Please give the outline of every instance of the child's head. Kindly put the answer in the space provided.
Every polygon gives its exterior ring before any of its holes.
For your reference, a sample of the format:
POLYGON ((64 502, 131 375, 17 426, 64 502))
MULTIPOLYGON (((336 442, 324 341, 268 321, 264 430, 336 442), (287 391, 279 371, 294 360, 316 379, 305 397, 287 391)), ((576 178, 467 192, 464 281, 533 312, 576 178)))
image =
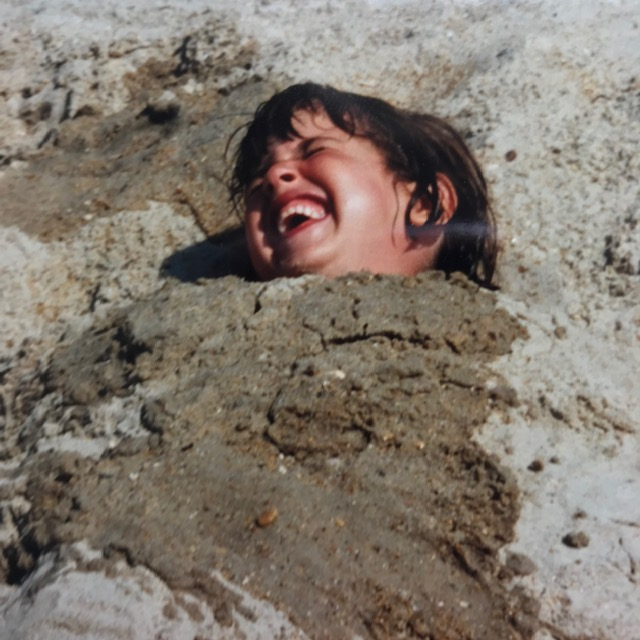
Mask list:
POLYGON ((429 268, 463 272, 480 283, 489 284, 494 271, 496 251, 495 228, 488 201, 486 184, 478 165, 459 134, 439 118, 398 109, 381 100, 309 83, 291 86, 259 107, 238 149, 229 191, 235 204, 244 206, 246 236, 252 262, 260 279, 315 273, 333 276, 355 271, 412 275, 429 268))

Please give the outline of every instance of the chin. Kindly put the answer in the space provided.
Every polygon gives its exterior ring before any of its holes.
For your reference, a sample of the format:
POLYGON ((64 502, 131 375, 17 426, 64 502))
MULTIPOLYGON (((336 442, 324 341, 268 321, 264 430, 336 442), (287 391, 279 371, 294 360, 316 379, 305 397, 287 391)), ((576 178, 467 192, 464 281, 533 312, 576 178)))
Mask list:
POLYGON ((278 263, 272 267, 271 271, 277 274, 275 277, 297 277, 311 274, 331 276, 338 274, 332 273, 331 263, 320 259, 315 260, 310 258, 310 256, 304 256, 297 260, 292 258, 278 263))

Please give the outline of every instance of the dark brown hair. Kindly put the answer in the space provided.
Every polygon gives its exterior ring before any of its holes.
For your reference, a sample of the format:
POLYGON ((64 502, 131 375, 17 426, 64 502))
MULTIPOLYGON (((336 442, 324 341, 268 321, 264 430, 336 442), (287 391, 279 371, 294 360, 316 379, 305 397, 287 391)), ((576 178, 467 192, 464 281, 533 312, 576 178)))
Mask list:
POLYGON ((388 167, 399 180, 417 184, 405 213, 407 225, 412 207, 420 198, 427 198, 431 205, 431 214, 425 225, 434 224, 441 214, 436 177, 437 172, 445 174, 454 186, 458 199, 457 208, 449 222, 443 226, 444 241, 434 268, 449 272, 460 271, 481 285, 490 286, 495 268, 497 248, 495 222, 488 198, 486 181, 476 160, 460 135, 446 122, 438 117, 397 108, 380 99, 337 90, 331 87, 310 83, 292 85, 259 106, 235 154, 235 164, 229 184, 230 199, 239 208, 247 185, 254 179, 266 154, 269 140, 289 140, 298 136, 293 123, 295 111, 323 109, 336 127, 352 135, 360 135, 371 140, 384 155, 388 167))

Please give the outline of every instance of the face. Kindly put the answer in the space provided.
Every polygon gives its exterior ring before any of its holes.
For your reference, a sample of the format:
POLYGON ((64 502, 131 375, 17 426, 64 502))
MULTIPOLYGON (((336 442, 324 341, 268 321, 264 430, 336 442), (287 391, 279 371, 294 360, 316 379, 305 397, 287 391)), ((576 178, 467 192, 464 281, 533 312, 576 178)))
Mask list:
POLYGON ((312 273, 333 277, 351 272, 366 271, 377 273, 413 275, 433 265, 440 242, 418 242, 409 236, 405 227, 405 211, 411 195, 412 185, 399 182, 387 169, 381 152, 367 139, 357 135, 351 136, 334 125, 324 111, 300 111, 295 114, 293 125, 300 136, 289 141, 272 140, 260 173, 245 192, 246 217, 245 226, 250 257, 259 277, 264 280, 282 276, 295 276, 312 273))

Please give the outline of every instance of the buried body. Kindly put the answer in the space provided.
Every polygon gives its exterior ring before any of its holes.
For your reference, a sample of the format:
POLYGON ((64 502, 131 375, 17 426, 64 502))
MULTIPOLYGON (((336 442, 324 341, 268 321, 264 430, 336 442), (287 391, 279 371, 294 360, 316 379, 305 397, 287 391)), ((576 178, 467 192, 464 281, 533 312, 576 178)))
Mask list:
POLYGON ((49 408, 49 420, 59 420, 73 437, 91 440, 103 450, 97 459, 47 449, 36 422, 24 432, 23 446, 42 442, 25 466, 31 510, 21 523, 20 538, 7 549, 9 580, 19 582, 46 552, 83 540, 104 553, 101 562, 84 569, 117 572, 117 559, 152 569, 175 592, 198 600, 188 607, 199 634, 213 633, 207 610, 222 627, 234 628, 253 615, 214 571, 273 604, 311 638, 412 637, 446 640, 531 637, 536 623, 536 603, 507 589, 508 571, 498 563, 497 550, 511 539, 518 514, 518 492, 512 477, 471 439, 491 411, 505 411, 516 398, 488 366, 524 334, 516 321, 496 307, 494 295, 459 275, 446 279, 432 269, 463 272, 472 280, 489 285, 495 259, 494 231, 485 207, 485 222, 468 222, 480 234, 456 233, 455 221, 469 197, 450 170, 430 167, 431 179, 403 174, 379 149, 392 143, 354 114, 344 120, 347 132, 334 124, 331 103, 295 111, 294 135, 276 129, 261 143, 250 138, 238 158, 234 193, 244 201, 247 241, 254 269, 261 280, 305 274, 337 276, 356 271, 373 272, 330 279, 311 277, 264 284, 224 278, 196 285, 175 283, 59 347, 42 375, 43 385, 33 402, 49 408))

